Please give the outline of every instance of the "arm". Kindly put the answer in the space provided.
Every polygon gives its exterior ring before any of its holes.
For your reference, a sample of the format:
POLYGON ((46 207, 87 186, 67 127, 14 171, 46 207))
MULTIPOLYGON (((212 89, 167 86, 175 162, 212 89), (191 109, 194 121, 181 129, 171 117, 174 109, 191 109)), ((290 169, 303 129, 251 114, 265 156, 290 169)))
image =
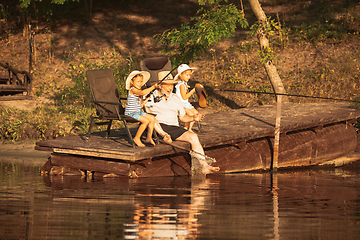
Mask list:
POLYGON ((179 88, 180 90, 181 96, 183 100, 187 100, 195 91, 195 88, 194 88, 190 91, 187 93, 186 92, 185 87, 182 83, 182 86, 181 84, 179 88))
POLYGON ((135 94, 141 96, 143 96, 149 94, 149 93, 157 88, 158 88, 158 84, 157 83, 152 86, 148 88, 143 90, 134 88, 131 89, 131 94, 135 94))
POLYGON ((203 114, 197 113, 193 116, 190 116, 185 114, 185 115, 179 117, 182 122, 189 122, 198 121, 196 122, 202 121, 205 115, 203 114))
POLYGON ((142 109, 144 106, 145 106, 145 110, 147 107, 144 105, 148 102, 150 98, 150 97, 149 95, 148 97, 143 100, 141 104, 142 109))

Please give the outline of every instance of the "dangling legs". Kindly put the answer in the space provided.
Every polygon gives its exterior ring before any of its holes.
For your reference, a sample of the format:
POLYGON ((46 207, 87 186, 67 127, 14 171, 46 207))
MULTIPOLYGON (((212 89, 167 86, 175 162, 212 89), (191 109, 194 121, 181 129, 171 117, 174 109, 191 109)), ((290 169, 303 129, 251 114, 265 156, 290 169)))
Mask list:
POLYGON ((139 120, 141 124, 138 129, 138 130, 134 138, 133 139, 136 145, 140 147, 145 147, 145 145, 141 142, 140 138, 142 134, 145 130, 147 127, 149 123, 149 120, 143 116, 140 116, 139 120))
POLYGON ((161 137, 162 137, 164 142, 168 143, 172 143, 172 140, 170 135, 164 131, 158 121, 155 118, 155 129, 157 133, 159 133, 161 137))
MULTIPOLYGON (((187 115, 192 116, 193 116, 199 112, 194 108, 190 108, 192 109, 185 109, 185 110, 187 114, 187 115)), ((189 122, 188 125, 189 125, 188 127, 188 131, 192 132, 192 128, 195 122, 196 121, 191 121, 193 122, 189 122)))
POLYGON ((220 170, 220 168, 218 167, 213 167, 207 164, 205 160, 205 154, 202 146, 201 145, 197 135, 195 133, 187 131, 175 140, 186 141, 191 143, 191 147, 202 166, 202 173, 205 174, 216 172, 220 170))
POLYGON ((146 142, 152 144, 154 146, 156 145, 152 138, 154 127, 155 121, 155 117, 153 115, 147 114, 144 116, 149 122, 149 123, 147 127, 148 128, 146 142))

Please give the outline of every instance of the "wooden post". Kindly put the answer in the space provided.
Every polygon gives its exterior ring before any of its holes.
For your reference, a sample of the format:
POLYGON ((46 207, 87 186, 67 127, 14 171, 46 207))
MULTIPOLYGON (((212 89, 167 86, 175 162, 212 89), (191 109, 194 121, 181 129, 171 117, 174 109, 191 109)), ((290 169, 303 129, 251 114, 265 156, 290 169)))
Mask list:
POLYGON ((281 112, 282 99, 282 95, 276 95, 277 99, 277 107, 276 116, 275 131, 275 135, 273 151, 273 155, 272 170, 274 172, 276 172, 278 167, 278 158, 279 146, 280 130, 281 112))

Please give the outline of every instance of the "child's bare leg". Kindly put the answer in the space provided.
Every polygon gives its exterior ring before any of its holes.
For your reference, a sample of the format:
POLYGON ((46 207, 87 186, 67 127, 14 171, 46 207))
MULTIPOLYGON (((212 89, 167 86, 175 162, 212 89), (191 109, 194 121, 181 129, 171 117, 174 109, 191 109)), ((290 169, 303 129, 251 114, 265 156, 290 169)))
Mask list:
POLYGON ((145 130, 147 127, 149 123, 149 120, 146 118, 142 116, 141 115, 139 120, 141 123, 135 136, 133 139, 136 145, 140 147, 145 147, 145 146, 141 141, 140 139, 142 134, 145 130))
MULTIPOLYGON (((187 115, 192 116, 193 116, 197 113, 199 112, 194 108, 190 108, 192 109, 185 109, 187 115)), ((193 121, 188 123, 188 126, 187 130, 192 132, 192 128, 195 122, 193 121)))
POLYGON ((148 114, 147 113, 144 117, 148 119, 149 123, 147 127, 148 129, 147 133, 147 137, 146 142, 152 144, 154 146, 156 145, 152 138, 154 127, 155 121, 155 117, 152 115, 148 114))

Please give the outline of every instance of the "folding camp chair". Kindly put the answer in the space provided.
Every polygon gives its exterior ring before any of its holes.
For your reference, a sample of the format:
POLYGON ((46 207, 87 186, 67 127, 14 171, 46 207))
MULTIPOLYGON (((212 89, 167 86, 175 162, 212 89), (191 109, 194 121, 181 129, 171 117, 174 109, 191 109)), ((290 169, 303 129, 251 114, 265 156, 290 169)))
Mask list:
MULTIPOLYGON (((112 71, 109 69, 105 69, 101 70, 89 70, 85 73, 90 86, 91 92, 96 109, 96 116, 91 116, 89 128, 88 132, 86 135, 87 140, 90 138, 91 130, 95 125, 107 125, 107 129, 105 138, 109 137, 112 121, 118 120, 123 122, 127 132, 129 138, 131 143, 134 148, 136 147, 129 129, 126 123, 135 123, 139 121, 131 117, 124 115, 125 110, 118 95, 115 80, 112 71), (102 121, 96 123, 95 119, 102 121)), ((157 137, 155 130, 154 132, 156 139, 157 137)))
MULTIPOLYGON (((159 72, 164 71, 172 71, 171 61, 166 57, 155 57, 151 58, 147 58, 143 59, 140 63, 140 68, 142 71, 146 71, 150 72, 150 78, 148 82, 147 83, 147 87, 149 87, 153 84, 151 83, 155 83, 159 82, 158 75, 159 72)), ((195 108, 199 108, 199 102, 192 102, 195 108)), ((200 122, 197 122, 198 128, 201 133, 202 131, 200 122)), ((200 105, 200 107, 204 107, 202 106, 200 105)), ((193 98, 195 101, 194 97, 193 98)), ((206 106, 206 101, 205 104, 206 106)))
POLYGON ((149 87, 154 83, 155 83, 159 82, 158 77, 158 73, 161 71, 170 71, 172 70, 171 61, 166 57, 152 57, 154 58, 149 58, 143 59, 140 63, 140 69, 143 71, 148 71, 150 74, 150 78, 148 82, 146 84, 147 87, 149 87))

